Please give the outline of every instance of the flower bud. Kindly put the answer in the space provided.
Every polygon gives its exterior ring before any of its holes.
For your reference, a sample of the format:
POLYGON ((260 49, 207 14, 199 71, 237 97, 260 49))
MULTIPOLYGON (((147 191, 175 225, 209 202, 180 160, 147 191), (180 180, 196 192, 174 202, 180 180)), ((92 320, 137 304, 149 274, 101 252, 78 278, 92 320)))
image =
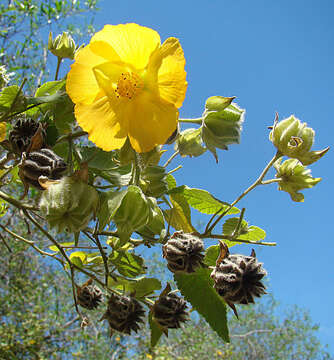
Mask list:
POLYGON ((175 145, 175 150, 178 150, 181 156, 186 157, 184 156, 196 157, 202 155, 206 150, 202 144, 201 129, 190 128, 185 130, 180 133, 175 145))
POLYGON ((63 32, 63 33, 58 35, 53 41, 52 37, 52 33, 50 31, 48 42, 48 49, 51 53, 59 58, 67 58, 73 60, 75 55, 76 50, 76 46, 74 41, 72 37, 67 32, 63 32))
POLYGON ((72 177, 63 177, 59 182, 51 185, 44 191, 40 200, 40 209, 48 221, 51 228, 56 227, 59 233, 65 230, 71 232, 78 232, 86 227, 93 216, 97 208, 99 200, 98 194, 94 187, 91 186, 82 181, 72 177))
POLYGON ((302 165, 297 159, 289 159, 281 163, 281 158, 273 165, 277 171, 276 178, 282 179, 278 182, 279 190, 285 191, 289 193, 293 201, 298 202, 304 202, 304 195, 298 192, 303 189, 311 188, 321 181, 321 178, 313 178, 311 175, 311 170, 302 165))
POLYGON ((213 154, 218 163, 218 160, 216 152, 216 148, 226 150, 228 149, 227 145, 241 142, 240 141, 240 135, 245 111, 239 108, 236 103, 231 103, 234 98, 226 98, 218 96, 208 98, 203 115, 202 132, 202 138, 206 146, 213 154))
POLYGON ((310 151, 314 141, 315 131, 311 128, 307 127, 307 123, 303 123, 298 119, 292 115, 290 117, 279 122, 274 125, 273 129, 270 133, 269 137, 280 153, 286 156, 297 159, 304 165, 309 165, 320 159, 329 149, 329 147, 319 151, 310 151))
POLYGON ((156 199, 153 197, 147 197, 147 199, 149 206, 150 211, 148 223, 142 228, 138 231, 143 237, 147 236, 152 237, 155 235, 160 235, 162 230, 165 228, 165 223, 163 213, 159 206, 158 205, 156 199))

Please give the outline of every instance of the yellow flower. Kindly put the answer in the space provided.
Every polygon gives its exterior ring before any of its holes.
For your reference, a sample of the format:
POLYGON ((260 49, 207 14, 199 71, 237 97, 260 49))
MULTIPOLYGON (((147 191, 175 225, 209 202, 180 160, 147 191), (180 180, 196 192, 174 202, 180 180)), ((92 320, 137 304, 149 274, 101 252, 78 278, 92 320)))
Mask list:
POLYGON ((159 33, 151 29, 133 24, 107 25, 93 36, 89 44, 78 52, 67 78, 67 92, 75 104, 75 115, 78 123, 89 135, 90 140, 105 151, 109 151, 121 148, 128 137, 133 148, 138 152, 145 152, 149 151, 159 144, 164 144, 177 127, 178 115, 178 108, 182 105, 187 88, 184 53, 177 38, 169 38, 161 45, 159 33))

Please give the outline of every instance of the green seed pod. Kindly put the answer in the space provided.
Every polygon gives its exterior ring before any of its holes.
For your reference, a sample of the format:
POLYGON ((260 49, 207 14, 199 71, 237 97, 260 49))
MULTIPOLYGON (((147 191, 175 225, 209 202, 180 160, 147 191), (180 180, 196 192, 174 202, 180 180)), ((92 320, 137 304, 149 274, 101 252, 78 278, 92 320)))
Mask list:
POLYGON ((124 194, 119 204, 119 205, 112 218, 116 225, 122 241, 126 241, 133 231, 139 229, 148 223, 150 216, 150 210, 148 202, 146 197, 140 188, 134 185, 130 185, 127 190, 124 190, 124 194))
POLYGON ((185 130, 180 133, 178 138, 177 138, 175 146, 175 150, 178 150, 181 156, 186 157, 184 156, 196 157, 201 155, 207 150, 202 144, 201 129, 190 128, 185 130))
POLYGON ((147 196, 151 196, 156 198, 161 196, 168 191, 168 187, 167 183, 165 179, 167 175, 164 167, 156 165, 147 166, 142 172, 140 179, 140 186, 143 191, 147 196))
POLYGON ((202 128, 202 139, 206 146, 213 154, 218 163, 218 160, 216 152, 216 148, 226 150, 228 149, 227 145, 232 144, 238 144, 240 141, 240 137, 245 111, 241 109, 234 103, 232 103, 234 97, 229 98, 218 96, 215 96, 208 98, 205 106, 205 110, 202 117, 203 119, 202 128))
POLYGON ((278 182, 279 190, 285 191, 289 193, 293 201, 300 202, 304 202, 304 195, 298 192, 307 188, 311 188, 321 181, 321 178, 313 178, 311 175, 311 170, 304 166, 296 159, 289 159, 281 163, 281 159, 274 164, 274 166, 277 171, 276 178, 282 179, 278 182))
POLYGON ((329 147, 319 151, 310 151, 314 141, 315 131, 311 128, 307 127, 307 123, 303 123, 298 119, 292 115, 290 117, 274 124, 273 130, 270 133, 269 137, 280 153, 291 158, 297 159, 304 165, 309 165, 320 159, 329 149, 329 147))
POLYGON ((85 228, 93 216, 97 208, 99 200, 98 194, 94 187, 91 186, 80 180, 70 177, 63 177, 59 182, 51 185, 44 191, 40 200, 40 209, 48 221, 51 228, 56 227, 58 232, 62 232, 64 230, 71 232, 77 232, 85 228))

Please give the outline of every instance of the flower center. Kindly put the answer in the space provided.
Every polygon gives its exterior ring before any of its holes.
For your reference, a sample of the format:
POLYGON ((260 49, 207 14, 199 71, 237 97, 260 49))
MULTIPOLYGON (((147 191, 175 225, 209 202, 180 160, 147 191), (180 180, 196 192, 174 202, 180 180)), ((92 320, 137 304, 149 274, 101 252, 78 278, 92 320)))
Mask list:
POLYGON ((139 76, 135 73, 126 72, 121 74, 119 78, 117 83, 117 87, 115 91, 117 97, 126 97, 129 99, 131 99, 140 92, 143 87, 143 83, 139 76))

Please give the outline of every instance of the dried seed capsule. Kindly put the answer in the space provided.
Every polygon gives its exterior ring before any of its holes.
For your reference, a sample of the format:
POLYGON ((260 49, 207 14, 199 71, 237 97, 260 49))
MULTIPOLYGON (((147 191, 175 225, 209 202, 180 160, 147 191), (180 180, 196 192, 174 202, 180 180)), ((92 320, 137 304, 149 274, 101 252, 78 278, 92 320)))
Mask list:
POLYGON ((103 295, 101 289, 95 285, 92 285, 92 279, 89 279, 88 281, 81 286, 77 286, 77 296, 78 304, 87 309, 90 310, 97 308, 102 301, 103 299, 103 295))
POLYGON ((137 332, 140 328, 140 324, 143 322, 142 317, 144 316, 145 312, 142 306, 135 298, 126 296, 122 296, 114 293, 112 293, 110 297, 108 302, 108 306, 107 310, 101 319, 102 320, 106 319, 108 322, 111 329, 111 335, 114 330, 130 335, 131 331, 137 332))
POLYGON ((163 247, 163 257, 167 260, 168 264, 167 265, 169 270, 174 273, 178 272, 182 272, 191 273, 195 271, 198 266, 202 265, 204 245, 202 240, 194 234, 184 233, 181 231, 177 231, 172 236, 163 247))
POLYGON ((45 190, 40 184, 38 180, 41 176, 46 177, 51 180, 56 180, 60 179, 67 168, 67 165, 62 158, 55 154, 52 150, 48 149, 41 149, 37 151, 33 151, 29 153, 23 153, 21 162, 20 166, 20 170, 19 174, 23 183, 26 185, 31 185, 35 187, 40 190, 45 190))
POLYGON ((25 151, 27 151, 33 137, 39 128, 39 124, 30 118, 24 118, 22 117, 17 120, 12 130, 9 134, 9 140, 12 146, 14 152, 19 154, 25 151))
POLYGON ((174 293, 170 292, 166 294, 162 294, 152 307, 152 313, 154 318, 162 327, 167 328, 180 328, 181 324, 189 320, 189 313, 186 311, 187 305, 185 300, 174 293))
POLYGON ((232 308, 237 315, 234 304, 245 304, 254 303, 254 297, 259 297, 265 293, 265 287, 261 281, 267 273, 262 267, 263 264, 256 259, 255 251, 253 249, 250 256, 247 256, 239 254, 229 254, 228 247, 224 244, 222 246, 225 252, 224 256, 218 259, 217 264, 211 274, 211 277, 214 281, 214 287, 218 293, 232 308))

